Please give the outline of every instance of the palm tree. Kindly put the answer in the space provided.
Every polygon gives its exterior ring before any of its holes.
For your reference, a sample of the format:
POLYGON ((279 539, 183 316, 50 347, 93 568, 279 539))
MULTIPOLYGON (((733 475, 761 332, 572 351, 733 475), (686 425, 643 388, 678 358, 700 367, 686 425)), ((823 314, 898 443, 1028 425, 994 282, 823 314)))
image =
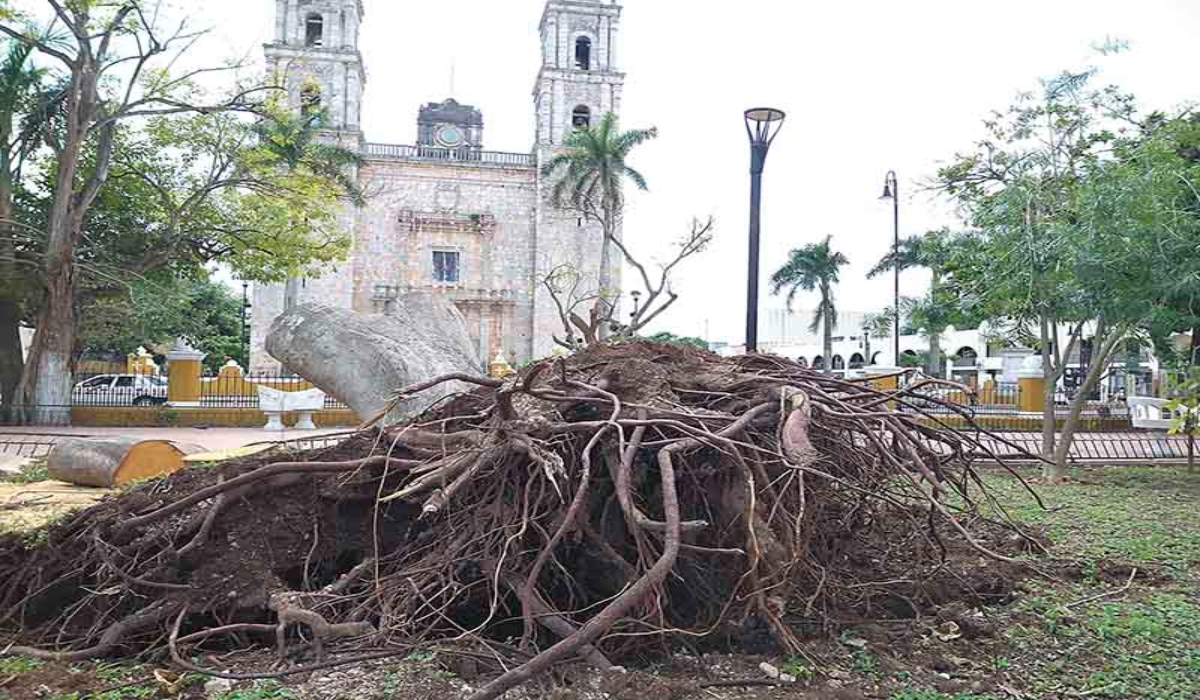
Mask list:
MULTIPOLYGON (((355 172, 363 160, 357 152, 321 139, 326 117, 325 110, 302 111, 298 113, 279 109, 256 123, 254 129, 263 148, 283 167, 294 170, 303 169, 337 184, 347 198, 356 206, 365 205, 365 196, 356 179, 355 172)), ((284 303, 285 309, 289 309, 295 304, 299 294, 300 280, 290 276, 285 282, 284 303)))
POLYGON ((620 131, 614 114, 606 112, 595 126, 580 126, 567 136, 561 149, 543 165, 542 175, 552 180, 551 201, 556 207, 576 211, 584 218, 597 220, 602 229, 601 259, 598 278, 601 298, 607 300, 612 297, 612 243, 616 238, 624 202, 623 186, 627 179, 642 191, 648 189, 644 176, 626 163, 633 148, 657 136, 657 128, 620 131))
POLYGON ((909 319, 918 317, 924 322, 922 326, 929 341, 929 350, 926 373, 934 377, 940 377, 942 368, 940 343, 941 335, 948 326, 949 314, 930 306, 938 296, 949 262, 953 235, 949 230, 943 229, 900 240, 897 250, 889 251, 868 273, 869 280, 892 270, 901 271, 921 267, 928 269, 932 274, 930 295, 921 308, 921 313, 914 314, 909 308, 909 319))
POLYGON ((357 206, 365 204, 365 197, 353 174, 353 170, 361 165, 362 159, 358 153, 335 143, 321 140, 326 118, 325 111, 313 111, 306 113, 287 112, 272 114, 255 124, 254 129, 263 147, 284 167, 294 169, 304 169, 338 184, 346 196, 357 206))
POLYGON ((814 333, 819 327, 823 327, 823 355, 826 359, 825 370, 827 374, 832 374, 832 363, 828 359, 832 357, 832 333, 838 323, 833 289, 839 280, 839 269, 849 261, 843 254, 831 250, 831 237, 827 237, 822 243, 809 245, 791 251, 787 263, 774 273, 771 279, 772 294, 778 295, 784 288, 788 288, 787 307, 790 313, 797 292, 819 290, 820 300, 809 328, 814 333))
POLYGON ((881 312, 866 314, 863 319, 862 328, 864 335, 866 361, 867 365, 874 364, 871 340, 891 338, 892 315, 890 309, 885 309, 881 312))

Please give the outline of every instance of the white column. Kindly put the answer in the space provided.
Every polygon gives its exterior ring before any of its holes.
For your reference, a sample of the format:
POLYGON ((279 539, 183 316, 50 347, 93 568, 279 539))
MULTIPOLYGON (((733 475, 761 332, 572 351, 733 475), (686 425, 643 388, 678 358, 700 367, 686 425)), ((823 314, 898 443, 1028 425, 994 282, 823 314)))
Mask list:
POLYGON ((351 6, 347 11, 347 46, 357 51, 359 43, 359 32, 361 21, 357 6, 351 6))
POLYGON ((558 47, 558 59, 555 65, 560 68, 569 68, 572 64, 572 58, 570 54, 571 37, 564 14, 560 13, 558 19, 556 34, 558 47))
POLYGON ((287 4, 284 21, 284 43, 303 45, 304 38, 303 33, 303 18, 299 17, 298 0, 286 0, 287 4))
POLYGON ((328 49, 333 50, 339 49, 342 45, 342 29, 344 22, 344 9, 339 11, 326 13, 324 16, 324 29, 323 46, 328 49))
POLYGON ((275 43, 284 43, 286 39, 286 24, 287 0, 276 0, 275 33, 275 43))
POLYGON ((607 64, 607 69, 611 71, 618 71, 618 53, 617 48, 619 36, 619 26, 612 22, 610 17, 610 28, 608 46, 607 64))

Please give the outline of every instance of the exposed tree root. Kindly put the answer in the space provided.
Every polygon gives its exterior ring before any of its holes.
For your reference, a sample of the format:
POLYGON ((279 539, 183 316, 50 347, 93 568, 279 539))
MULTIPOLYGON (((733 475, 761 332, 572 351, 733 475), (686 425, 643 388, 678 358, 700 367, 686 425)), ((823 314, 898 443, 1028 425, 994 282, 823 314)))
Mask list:
POLYGON ((483 651, 508 670, 475 693, 474 700, 489 700, 560 663, 581 659, 602 668, 633 654, 657 652, 681 638, 804 654, 797 625, 818 626, 839 618, 887 614, 888 605, 918 614, 936 595, 914 583, 934 581, 954 550, 1012 563, 1001 547, 1015 529, 981 524, 973 505, 991 499, 970 464, 984 449, 980 430, 952 430, 920 411, 911 389, 893 394, 818 374, 776 357, 726 358, 665 345, 631 342, 537 363, 504 382, 461 376, 442 377, 399 391, 400 398, 450 380, 477 386, 404 425, 367 428, 337 447, 301 455, 258 456, 210 468, 191 468, 109 499, 54 526, 37 547, 14 537, 0 538, 0 635, 15 644, 4 652, 67 661, 123 654, 169 655, 180 667, 211 673, 188 660, 200 651, 250 643, 276 650, 294 668, 225 677, 269 677, 394 654, 424 645, 483 651), (378 651, 346 656, 349 638, 360 638, 378 651), (294 630, 309 644, 288 643, 294 630))

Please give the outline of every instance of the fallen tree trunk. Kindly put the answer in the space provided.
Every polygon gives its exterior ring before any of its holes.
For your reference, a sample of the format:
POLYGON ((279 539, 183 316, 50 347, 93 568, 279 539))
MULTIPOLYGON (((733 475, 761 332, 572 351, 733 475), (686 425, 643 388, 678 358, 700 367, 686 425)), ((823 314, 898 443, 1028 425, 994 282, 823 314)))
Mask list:
POLYGON ((47 470, 52 479, 82 486, 110 488, 141 479, 161 476, 182 468, 186 456, 203 452, 204 448, 200 446, 163 440, 147 440, 142 438, 125 436, 67 439, 56 444, 47 457, 47 470))
POLYGON ((360 417, 369 418, 389 407, 388 423, 416 414, 446 396, 464 388, 463 384, 446 384, 391 405, 397 389, 449 373, 479 374, 483 368, 460 312, 445 297, 415 293, 398 298, 395 309, 387 315, 362 315, 343 309, 314 304, 293 308, 276 319, 266 338, 267 353, 327 393, 347 403, 360 417))

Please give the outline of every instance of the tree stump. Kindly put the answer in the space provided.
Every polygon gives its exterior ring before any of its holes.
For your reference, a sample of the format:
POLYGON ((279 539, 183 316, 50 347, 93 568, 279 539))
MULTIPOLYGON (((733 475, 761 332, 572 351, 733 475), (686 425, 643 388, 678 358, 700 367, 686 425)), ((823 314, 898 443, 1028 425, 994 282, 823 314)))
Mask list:
POLYGON ((47 459, 47 471, 53 479, 82 486, 109 488, 137 480, 159 476, 176 471, 182 467, 186 456, 204 451, 201 446, 164 440, 148 440, 135 437, 116 436, 110 437, 69 439, 55 445, 47 459))

